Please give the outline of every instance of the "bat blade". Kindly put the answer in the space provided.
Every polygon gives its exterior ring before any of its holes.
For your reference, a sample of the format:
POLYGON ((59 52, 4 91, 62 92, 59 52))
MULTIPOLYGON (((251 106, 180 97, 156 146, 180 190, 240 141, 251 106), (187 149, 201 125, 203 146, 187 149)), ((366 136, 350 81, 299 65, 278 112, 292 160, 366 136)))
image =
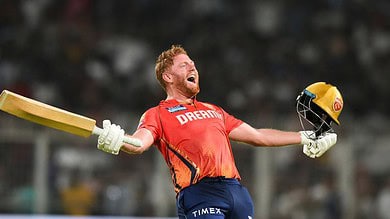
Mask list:
POLYGON ((1 110, 18 117, 35 123, 77 135, 87 137, 91 135, 96 123, 97 122, 93 119, 70 112, 20 95, 4 89, 0 96, 0 108, 1 110))
MULTIPOLYGON (((93 134, 99 135, 103 130, 96 126, 96 120, 55 107, 20 95, 4 89, 0 95, 0 110, 6 112, 15 116, 38 124, 84 137, 88 137, 93 134)), ((124 142, 137 146, 141 146, 140 140, 126 136, 124 142)))

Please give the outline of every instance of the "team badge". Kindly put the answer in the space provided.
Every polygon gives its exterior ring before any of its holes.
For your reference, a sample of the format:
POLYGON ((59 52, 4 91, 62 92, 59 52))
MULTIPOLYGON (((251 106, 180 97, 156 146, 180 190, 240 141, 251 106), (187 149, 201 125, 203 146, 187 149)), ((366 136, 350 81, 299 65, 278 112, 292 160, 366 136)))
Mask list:
POLYGON ((333 110, 336 112, 341 111, 343 107, 343 103, 341 99, 338 97, 336 97, 334 102, 333 105, 333 110))

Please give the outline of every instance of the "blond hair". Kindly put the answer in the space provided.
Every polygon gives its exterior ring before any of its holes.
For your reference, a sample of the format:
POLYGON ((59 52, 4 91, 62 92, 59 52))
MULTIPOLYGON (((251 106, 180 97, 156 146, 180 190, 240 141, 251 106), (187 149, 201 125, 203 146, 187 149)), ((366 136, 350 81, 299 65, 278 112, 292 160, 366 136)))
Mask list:
POLYGON ((155 69, 156 77, 160 84, 163 88, 165 91, 166 87, 166 86, 164 81, 162 77, 163 73, 167 71, 173 64, 173 60, 175 56, 182 54, 187 54, 187 53, 184 48, 180 45, 172 45, 170 49, 163 51, 158 57, 156 61, 155 69))

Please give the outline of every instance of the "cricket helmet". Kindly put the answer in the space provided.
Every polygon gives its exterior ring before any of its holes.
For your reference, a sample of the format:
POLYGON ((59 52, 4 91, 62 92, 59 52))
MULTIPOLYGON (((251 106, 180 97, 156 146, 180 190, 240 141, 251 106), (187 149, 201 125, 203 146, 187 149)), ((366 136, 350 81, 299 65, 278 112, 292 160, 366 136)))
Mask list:
POLYGON ((302 128, 305 130, 313 130, 314 132, 313 136, 307 136, 314 139, 326 132, 333 132, 332 126, 332 122, 334 122, 340 126, 340 122, 338 118, 343 108, 343 99, 341 94, 338 89, 334 86, 330 84, 323 82, 317 82, 312 84, 305 88, 297 98, 297 102, 296 107, 302 128), (311 125, 313 127, 306 128, 311 125))

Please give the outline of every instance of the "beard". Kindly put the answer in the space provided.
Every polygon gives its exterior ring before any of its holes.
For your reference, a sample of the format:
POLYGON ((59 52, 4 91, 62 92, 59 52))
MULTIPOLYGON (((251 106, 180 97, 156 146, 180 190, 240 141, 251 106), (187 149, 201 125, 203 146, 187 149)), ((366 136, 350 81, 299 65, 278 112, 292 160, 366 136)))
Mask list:
POLYGON ((187 97, 191 98, 197 95, 200 91, 200 87, 198 82, 192 82, 185 80, 181 81, 177 86, 178 90, 187 97))

